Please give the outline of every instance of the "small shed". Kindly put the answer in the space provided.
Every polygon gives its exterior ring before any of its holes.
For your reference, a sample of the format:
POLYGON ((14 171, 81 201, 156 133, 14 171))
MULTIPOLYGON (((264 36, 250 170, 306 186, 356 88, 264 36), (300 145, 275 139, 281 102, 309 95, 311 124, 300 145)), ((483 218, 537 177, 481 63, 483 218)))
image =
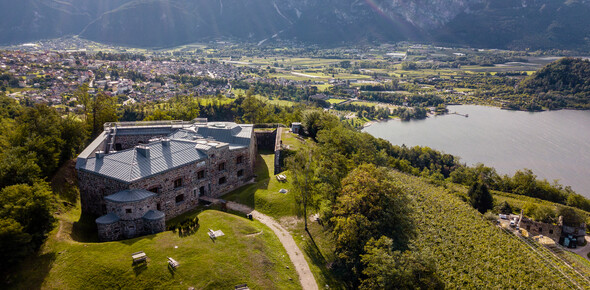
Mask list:
POLYGON ((295 122, 291 124, 291 129, 292 133, 297 134, 301 134, 302 132, 302 124, 299 122, 295 122))

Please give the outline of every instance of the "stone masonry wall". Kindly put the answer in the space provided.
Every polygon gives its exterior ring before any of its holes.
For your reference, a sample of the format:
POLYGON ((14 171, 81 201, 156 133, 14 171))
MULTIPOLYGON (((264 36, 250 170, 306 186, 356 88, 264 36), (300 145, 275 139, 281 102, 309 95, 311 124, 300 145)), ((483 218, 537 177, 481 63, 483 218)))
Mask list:
POLYGON ((107 211, 109 213, 115 213, 120 219, 125 220, 133 220, 142 218, 149 210, 156 210, 156 197, 152 198, 148 198, 137 202, 125 203, 118 203, 114 202, 106 201, 107 211), (131 210, 131 214, 127 212, 128 209, 131 210))
POLYGON ((147 190, 158 189, 158 195, 150 205, 142 205, 143 213, 150 209, 157 209, 163 211, 168 219, 192 209, 197 205, 201 187, 204 187, 205 195, 214 197, 218 197, 244 184, 253 176, 252 159, 248 148, 231 150, 226 146, 219 149, 213 149, 208 151, 210 159, 205 161, 188 165, 128 184, 101 176, 79 171, 81 201, 83 206, 83 211, 100 216, 112 211, 122 218, 124 209, 120 208, 116 211, 109 209, 107 212, 107 205, 104 197, 128 189, 143 189, 147 190), (205 178, 199 180, 196 173, 205 169, 205 178), (182 186, 174 189, 174 182, 178 179, 182 179, 182 186), (176 203, 176 197, 183 194, 182 201, 176 203), (219 165, 225 162, 225 170, 219 170, 219 165), (218 183, 223 176, 227 181, 223 184, 218 183), (242 162, 237 164, 238 156, 242 156, 242 162), (243 170, 242 176, 238 176, 238 170, 243 170))
POLYGON ((143 223, 144 227, 143 230, 143 234, 150 235, 148 234, 153 234, 165 231, 165 219, 162 219, 153 221, 144 220, 143 223))
POLYGON ((264 150, 274 151, 275 147, 275 142, 276 138, 277 130, 273 130, 275 131, 255 131, 256 141, 256 143, 259 149, 264 150))
POLYGON ((204 195, 214 197, 218 197, 245 184, 253 175, 253 171, 251 165, 251 159, 248 148, 233 150, 230 151, 226 145, 223 149, 212 149, 207 152, 210 158, 209 160, 191 164, 131 183, 129 189, 144 189, 149 190, 157 188, 158 194, 157 198, 155 198, 156 208, 166 214, 166 219, 172 218, 192 209, 198 205, 198 199, 202 188, 204 188, 204 195), (182 186, 175 188, 174 183, 178 179, 182 179, 182 186), (203 170, 205 171, 205 177, 201 179, 198 178, 198 172, 203 170), (220 186, 219 181, 221 177, 226 177, 226 182, 220 186), (225 170, 219 170, 219 165, 225 162, 225 170), (242 156, 242 160, 241 164, 237 164, 238 156, 242 156), (242 176, 238 177, 238 170, 243 170, 242 176), (181 201, 177 202, 177 197, 181 195, 183 196, 181 201))
POLYGON ((520 228, 525 230, 529 232, 531 236, 541 235, 549 237, 557 242, 559 241, 561 234, 562 230, 559 225, 550 224, 539 222, 523 217, 520 223, 520 228))
MULTIPOLYGON (((128 184, 120 181, 78 170, 82 208, 83 212, 99 216, 112 212, 122 219, 118 222, 108 225, 98 224, 98 233, 101 241, 111 241, 136 237, 142 235, 157 233, 165 230, 165 221, 195 208, 198 204, 200 194, 213 197, 218 197, 245 184, 254 176, 254 168, 258 150, 258 146, 269 146, 271 150, 275 147, 277 132, 261 134, 262 144, 258 141, 259 134, 255 134, 251 147, 231 150, 226 146, 211 149, 206 152, 209 158, 204 161, 194 163, 128 184), (157 196, 139 202, 126 204, 107 202, 104 197, 127 189, 141 189, 157 191, 157 196), (150 210, 158 210, 165 213, 165 219, 155 221, 143 220, 143 215, 150 210), (175 188, 175 182, 178 178, 182 180, 182 185, 175 188), (202 178, 197 177, 199 171, 204 171, 206 175, 202 178), (225 177, 225 182, 220 184, 221 179, 225 177), (131 213, 127 213, 127 209, 131 209, 131 213)), ((135 147, 140 143, 148 143, 150 139, 161 137, 163 135, 121 135, 115 137, 115 144, 120 143, 119 151, 135 147)))
POLYGON ((118 240, 122 238, 121 224, 118 222, 111 224, 99 224, 97 225, 98 229, 98 234, 99 240, 103 242, 108 241, 113 241, 118 240))
POLYGON ((78 171, 78 176, 82 209, 83 213, 88 213, 99 216, 103 215, 107 213, 105 200, 104 197, 129 188, 126 183, 118 181, 98 175, 93 174, 82 171, 78 171))

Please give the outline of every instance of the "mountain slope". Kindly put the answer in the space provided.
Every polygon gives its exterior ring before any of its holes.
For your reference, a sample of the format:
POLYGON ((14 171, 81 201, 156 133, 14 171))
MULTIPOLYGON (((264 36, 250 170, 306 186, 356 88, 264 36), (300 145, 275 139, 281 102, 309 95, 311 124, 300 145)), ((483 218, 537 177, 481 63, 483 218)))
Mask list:
POLYGON ((149 46, 154 47, 175 45, 223 37, 235 38, 245 40, 258 41, 276 34, 290 25, 290 20, 280 13, 265 0, 254 0, 244 1, 232 0, 216 1, 200 0, 196 1, 180 0, 166 1, 157 0, 153 1, 133 1, 102 15, 91 23, 81 32, 81 36, 94 40, 140 46, 149 46))
POLYGON ((345 43, 397 41, 401 40, 428 41, 486 47, 528 49, 550 48, 590 50, 590 1, 586 0, 343 0, 111 0, 25 0, 21 1, 3 1, 0 5, 0 43, 5 44, 76 34, 91 40, 135 46, 157 47, 170 46, 222 38, 256 42, 273 37, 319 44, 336 45, 345 43))

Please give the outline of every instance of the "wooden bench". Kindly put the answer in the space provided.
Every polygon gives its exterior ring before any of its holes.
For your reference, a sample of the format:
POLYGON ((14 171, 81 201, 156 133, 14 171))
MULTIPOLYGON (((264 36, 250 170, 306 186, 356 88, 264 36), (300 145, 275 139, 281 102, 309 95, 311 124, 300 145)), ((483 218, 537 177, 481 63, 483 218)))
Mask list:
POLYGON ((177 261, 170 257, 168 257, 168 262, 171 267, 175 269, 175 268, 179 266, 179 263, 177 261))
POLYGON ((134 265, 135 263, 146 262, 147 260, 147 256, 143 251, 139 251, 139 252, 132 253, 132 257, 134 265))

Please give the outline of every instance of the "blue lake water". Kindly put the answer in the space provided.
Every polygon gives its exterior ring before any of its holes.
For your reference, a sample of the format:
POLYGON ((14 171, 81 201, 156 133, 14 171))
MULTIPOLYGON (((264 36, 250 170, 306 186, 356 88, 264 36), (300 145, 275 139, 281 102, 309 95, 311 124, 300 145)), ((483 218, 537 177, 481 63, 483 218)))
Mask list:
POLYGON ((415 146, 427 146, 460 157, 461 162, 470 165, 480 162, 493 167, 501 174, 513 174, 517 169, 529 168, 541 179, 545 178, 551 182, 556 179, 565 186, 569 185, 578 193, 590 198, 590 111, 559 110, 533 113, 527 112, 502 110, 494 107, 464 105, 462 106, 449 106, 449 112, 468 114, 468 118, 457 115, 434 116, 423 120, 404 122, 393 120, 374 124, 364 129, 364 131, 398 145, 415 146))

